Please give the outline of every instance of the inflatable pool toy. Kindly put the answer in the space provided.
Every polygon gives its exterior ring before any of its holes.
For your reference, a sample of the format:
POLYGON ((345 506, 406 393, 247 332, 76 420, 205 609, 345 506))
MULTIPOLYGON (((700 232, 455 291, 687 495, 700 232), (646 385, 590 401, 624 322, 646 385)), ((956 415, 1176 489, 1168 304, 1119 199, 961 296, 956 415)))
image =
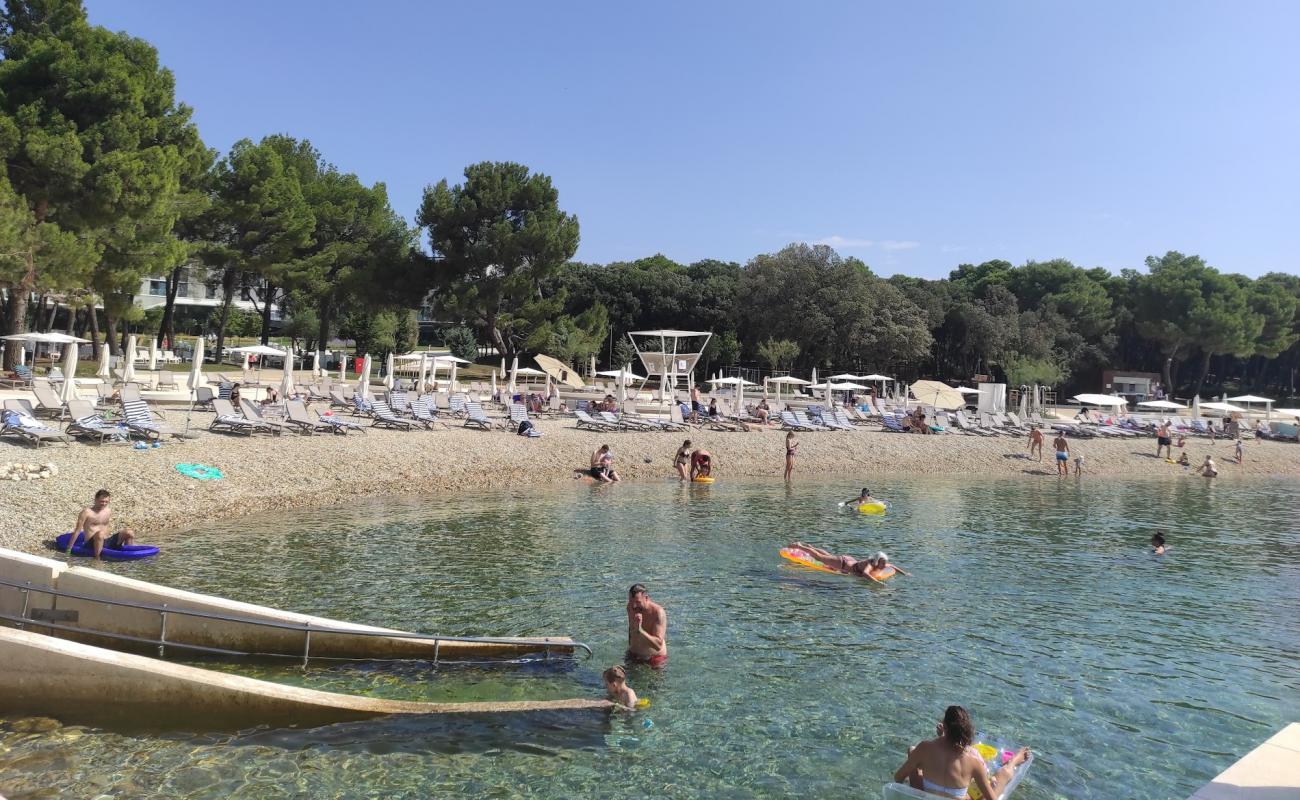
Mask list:
MULTIPOLYGON (((935 795, 917 790, 906 784, 889 783, 884 785, 883 796, 885 800, 934 800, 935 795)), ((1014 751, 1000 751, 996 748, 983 743, 976 743, 974 747, 988 763, 987 765, 990 775, 1014 757, 1014 751)), ((1034 760, 1034 755, 1031 751, 1010 779, 1005 787, 999 787, 1001 800, 1010 797, 1029 770, 1034 760)), ((968 795, 971 800, 981 800, 981 794, 973 783, 968 789, 968 795)))
POLYGON ((176 471, 183 475, 203 481, 220 479, 225 476, 219 468, 201 464, 183 463, 175 464, 176 471))
MULTIPOLYGON (((800 548, 781 548, 780 555, 785 559, 811 569, 834 574, 845 574, 828 567, 807 552, 800 548)), ((891 566, 889 573, 881 577, 867 578, 878 582, 882 582, 891 578, 896 574, 891 566)))
MULTIPOLYGON (((158 546, 140 545, 127 545, 119 548, 103 547, 101 553, 102 558, 110 560, 136 560, 156 555, 160 552, 158 546)), ((94 557, 93 548, 84 542, 84 533, 79 532, 72 548, 72 555, 88 557, 94 557)), ((56 547, 59 551, 66 552, 71 533, 64 533, 56 537, 55 542, 56 547)))
POLYGON ((639 698, 636 704, 636 708, 641 709, 648 708, 650 705, 650 700, 647 698, 639 698))
POLYGON ((888 507, 884 502, 878 501, 873 501, 856 506, 858 511, 865 514, 882 515, 886 513, 888 507))
POLYGON ((714 478, 710 476, 699 476, 692 478, 693 482, 705 484, 711 484, 714 482, 714 478))

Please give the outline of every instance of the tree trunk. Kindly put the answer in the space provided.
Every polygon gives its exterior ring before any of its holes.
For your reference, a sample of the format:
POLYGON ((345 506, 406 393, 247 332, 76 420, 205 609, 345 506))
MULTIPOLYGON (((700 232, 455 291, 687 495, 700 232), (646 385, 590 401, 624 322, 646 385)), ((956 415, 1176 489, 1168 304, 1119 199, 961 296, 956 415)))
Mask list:
POLYGON ((1201 371, 1194 390, 1193 396, 1199 396, 1204 384, 1205 379, 1208 374, 1212 353, 1207 351, 1204 355, 1201 371))
POLYGON ((100 357, 101 349, 100 335, 98 321, 98 314, 93 299, 92 299, 88 307, 90 331, 91 331, 92 351, 93 356, 97 361, 100 357))
POLYGON ((122 347, 119 342, 118 335, 118 321, 111 309, 110 303, 106 300, 104 304, 104 310, 106 334, 106 341, 111 356, 118 356, 122 351, 122 347))
MULTIPOLYGON (((24 291, 21 284, 10 288, 8 307, 8 319, 9 325, 7 333, 11 335, 23 333, 28 305, 27 298, 28 291, 24 291)), ((17 354, 22 344, 18 342, 9 342, 5 348, 3 368, 7 371, 12 371, 18 362, 17 354)))
POLYGON ((329 332, 331 320, 331 309, 329 299, 323 299, 318 306, 318 324, 317 349, 325 349, 327 343, 329 339, 329 332))
POLYGON ((271 310, 278 288, 273 284, 268 281, 265 287, 261 311, 262 323, 260 341, 263 346, 269 344, 269 338, 271 322, 271 310))
POLYGON ((1172 379, 1172 366, 1173 358, 1170 354, 1164 361, 1162 371, 1162 376, 1165 393, 1172 397, 1174 386, 1172 379))
POLYGON ((182 265, 175 266, 167 278, 164 310, 157 335, 157 342, 160 347, 173 343, 175 338, 174 323, 174 314, 175 302, 178 292, 182 265))
POLYGON ((223 297, 216 335, 216 343, 214 357, 217 364, 222 362, 225 335, 235 288, 236 270, 232 267, 228 267, 223 274, 222 283, 223 297))

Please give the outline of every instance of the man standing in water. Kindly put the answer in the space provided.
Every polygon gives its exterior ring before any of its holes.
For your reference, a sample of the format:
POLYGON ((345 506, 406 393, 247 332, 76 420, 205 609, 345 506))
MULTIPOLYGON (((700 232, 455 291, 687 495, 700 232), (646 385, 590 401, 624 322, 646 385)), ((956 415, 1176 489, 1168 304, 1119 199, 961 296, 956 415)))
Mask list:
POLYGON ((84 543, 93 549, 94 559, 100 559, 104 547, 116 548, 132 544, 134 540, 133 532, 129 527, 109 536, 111 512, 109 506, 111 495, 108 490, 102 489, 96 492, 92 505, 82 509, 73 528, 68 547, 69 554, 76 542, 78 532, 84 532, 84 543))
POLYGON ((1069 445, 1063 432, 1059 432, 1054 440, 1053 445, 1058 468, 1058 475, 1063 475, 1068 476, 1069 472, 1069 457, 1070 459, 1069 445))
POLYGON ((667 619, 665 609, 650 599, 644 585, 638 583, 629 588, 627 606, 628 628, 628 648, 625 658, 630 663, 646 664, 655 669, 659 669, 666 665, 668 658, 666 635, 667 619))

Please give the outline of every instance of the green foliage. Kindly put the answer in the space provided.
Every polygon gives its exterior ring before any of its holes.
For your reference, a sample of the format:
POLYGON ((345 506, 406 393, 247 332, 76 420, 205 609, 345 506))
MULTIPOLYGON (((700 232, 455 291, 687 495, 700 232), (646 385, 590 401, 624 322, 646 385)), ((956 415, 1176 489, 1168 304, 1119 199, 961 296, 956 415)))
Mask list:
POLYGON ((775 339, 769 338, 760 344, 757 349, 757 354, 759 361, 772 370, 786 370, 790 369, 800 354, 800 348, 797 342, 787 339, 775 339))
POLYGON ((555 300, 540 296, 540 285, 576 252, 579 235, 578 219, 559 210, 558 194, 546 175, 530 173, 522 164, 485 162, 466 168, 464 183, 452 187, 444 180, 426 189, 417 218, 418 224, 427 231, 443 292, 438 296, 439 305, 451 316, 482 327, 496 346, 508 359, 514 356, 532 335, 534 345, 539 344, 534 329, 539 321, 554 318, 560 310, 555 300))
POLYGON ((562 316, 544 329, 548 331, 548 340, 544 349, 547 354, 572 366, 579 366, 591 356, 599 351, 606 338, 608 313, 602 305, 596 304, 576 317, 562 316))
POLYGON ((443 332, 443 343, 455 356, 472 361, 477 357, 478 349, 478 336, 471 328, 464 326, 455 326, 443 332))
POLYGON ((419 342, 419 325, 418 314, 413 310, 407 309, 403 310, 399 309, 393 312, 398 322, 397 328, 394 335, 396 353, 406 353, 417 349, 419 342))
POLYGON ((236 308, 231 310, 226 327, 226 333, 232 336, 241 337, 249 337, 257 335, 261 328, 261 319, 259 315, 251 311, 236 308))
POLYGON ((391 311, 374 311, 359 307, 345 315, 340 328, 340 333, 343 337, 355 340, 357 352, 362 354, 369 353, 377 359, 397 349, 397 332, 401 324, 398 314, 391 311))
POLYGON ((1026 385, 1039 384, 1049 386, 1058 386, 1067 379, 1068 373, 1060 364, 1049 358, 1036 358, 1014 355, 1006 359, 1003 366, 1009 385, 1026 385))
POLYGON ((641 367, 635 346, 625 335, 614 340, 612 351, 612 364, 608 365, 610 369, 618 369, 632 363, 635 369, 641 367))
POLYGON ((292 314, 282 325, 280 333, 295 340, 311 340, 318 336, 319 321, 313 308, 297 308, 292 314))

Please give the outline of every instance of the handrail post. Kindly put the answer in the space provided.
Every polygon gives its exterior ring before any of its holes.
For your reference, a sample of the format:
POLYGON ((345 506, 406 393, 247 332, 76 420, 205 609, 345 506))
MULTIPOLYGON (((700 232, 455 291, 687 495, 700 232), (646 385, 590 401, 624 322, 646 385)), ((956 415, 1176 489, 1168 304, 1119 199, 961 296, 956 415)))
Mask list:
POLYGON ((167 604, 164 603, 160 612, 160 631, 158 649, 158 656, 160 659, 165 657, 165 646, 167 630, 167 604))
POLYGON ((308 665, 309 656, 311 641, 311 623, 309 621, 305 623, 305 635, 304 650, 302 668, 305 671, 308 665))
POLYGON ((440 639, 434 639, 435 646, 434 657, 433 662, 435 667, 439 664, 440 639))
MULTIPOLYGON (((24 597, 21 615, 21 617, 26 618, 29 612, 30 598, 30 587, 21 589, 24 597)), ((26 629, 25 623, 18 623, 18 627, 21 631, 26 629)), ((27 585, 30 586, 30 581, 27 585)))

